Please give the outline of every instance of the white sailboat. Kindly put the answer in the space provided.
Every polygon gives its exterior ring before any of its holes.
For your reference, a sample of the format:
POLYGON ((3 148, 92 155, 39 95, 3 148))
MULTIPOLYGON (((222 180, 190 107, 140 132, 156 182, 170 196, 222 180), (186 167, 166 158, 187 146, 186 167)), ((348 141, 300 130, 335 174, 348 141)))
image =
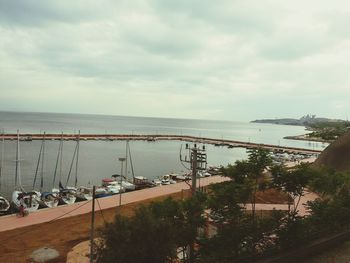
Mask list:
MULTIPOLYGON (((4 197, 0 195, 0 214, 5 213, 9 210, 10 206, 10 204, 8 200, 4 197)), ((2 132, 2 147, 1 154, 0 171, 0 190, 1 192, 2 180, 2 176, 3 170, 4 164, 3 166, 4 150, 4 132, 2 132)))
MULTIPOLYGON (((132 173, 134 181, 135 179, 133 167, 130 150, 129 141, 126 142, 125 165, 124 171, 122 165, 121 169, 121 174, 112 174, 112 178, 106 178, 102 180, 102 187, 104 187, 110 195, 112 195, 125 192, 126 191, 132 191, 136 189, 136 185, 130 181, 129 181, 127 177, 128 171, 128 160, 130 160, 131 168, 132 173), (120 175, 122 174, 125 173, 125 175, 120 175)), ((147 178, 146 181, 148 182, 147 178)))
POLYGON ((39 208, 39 204, 37 200, 38 197, 36 192, 26 192, 21 184, 20 161, 20 151, 19 140, 20 142, 19 135, 19 130, 17 130, 17 141, 16 156, 15 185, 15 189, 12 194, 12 203, 16 209, 20 209, 21 205, 26 211, 31 212, 35 211, 39 208))
POLYGON ((127 176, 122 178, 129 183, 126 183, 125 184, 123 180, 120 180, 120 182, 123 186, 124 187, 129 187, 130 190, 142 189, 144 188, 151 187, 155 186, 155 184, 149 181, 148 178, 147 178, 143 176, 135 176, 135 174, 132 159, 131 152, 129 144, 129 141, 127 141, 126 146, 126 157, 125 174, 127 176), (127 178, 128 170, 127 171, 128 160, 130 161, 130 165, 132 174, 132 181, 127 178), (131 185, 127 184, 130 183, 131 185))
POLYGON ((124 176, 123 175, 121 179, 121 175, 117 174, 113 174, 112 177, 114 181, 118 183, 121 187, 125 189, 125 191, 132 191, 136 189, 136 188, 135 184, 132 183, 124 176))
POLYGON ((130 157, 130 160, 131 168, 133 179, 134 177, 134 173, 130 150, 129 141, 126 141, 125 166, 125 170, 124 172, 125 176, 123 175, 124 176, 117 174, 112 175, 112 179, 113 177, 115 181, 126 191, 132 191, 136 189, 136 188, 135 184, 128 180, 127 176, 128 174, 128 161, 130 157))
POLYGON ((83 186, 79 186, 77 189, 76 196, 78 199, 83 200, 92 200, 92 188, 83 186))
MULTIPOLYGON (((63 133, 62 133, 57 157, 56 164, 53 181, 53 185, 52 192, 58 195, 60 204, 71 204, 75 203, 76 199, 76 189, 74 188, 67 187, 63 187, 62 182, 62 171, 63 151, 63 133), (59 188, 54 188, 55 186, 55 181, 57 173, 58 163, 59 165, 59 188)), ((74 158, 76 152, 75 150, 73 157, 74 158)), ((68 178, 67 182, 70 179, 68 178)))
POLYGON ((81 186, 77 187, 78 179, 78 169, 79 159, 80 141, 80 132, 79 130, 76 147, 75 172, 75 181, 76 195, 77 199, 82 200, 92 200, 93 194, 93 190, 91 187, 81 186))
POLYGON ((40 150, 37 164, 36 169, 35 176, 33 182, 33 192, 36 192, 38 197, 37 200, 38 201, 40 206, 43 207, 49 207, 47 208, 57 207, 59 200, 57 193, 47 192, 43 192, 44 169, 45 157, 45 133, 44 131, 43 139, 40 150), (39 167, 41 164, 40 181, 40 191, 35 191, 36 180, 38 173, 39 167))
POLYGON ((160 180, 162 185, 166 185, 175 184, 176 182, 177 181, 173 180, 169 174, 167 174, 162 176, 161 176, 159 180, 160 180))
POLYGON ((0 214, 6 213, 8 211, 10 207, 10 203, 9 202, 5 197, 1 196, 0 197, 0 214))
POLYGON ((102 187, 106 189, 106 190, 109 195, 114 195, 123 192, 125 192, 125 190, 116 180, 109 178, 107 178, 102 180, 102 187))

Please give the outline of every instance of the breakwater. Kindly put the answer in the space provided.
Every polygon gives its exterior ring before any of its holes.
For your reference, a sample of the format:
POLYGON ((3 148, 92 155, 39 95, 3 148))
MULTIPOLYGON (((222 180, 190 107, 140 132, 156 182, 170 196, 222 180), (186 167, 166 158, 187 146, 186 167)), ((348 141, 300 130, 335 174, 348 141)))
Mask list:
MULTIPOLYGON (((182 135, 171 135, 151 134, 149 135, 133 134, 67 134, 45 134, 45 140, 77 140, 78 138, 82 141, 99 140, 107 141, 122 140, 138 140, 149 141, 149 142, 170 140, 175 141, 183 141, 192 143, 211 144, 217 146, 226 146, 230 148, 237 147, 250 149, 260 147, 275 152, 281 152, 301 154, 317 154, 321 152, 321 150, 315 149, 309 149, 277 145, 248 142, 233 140, 221 139, 202 137, 182 135)), ((20 134, 19 137, 21 141, 44 140, 44 134, 20 134)), ((4 134, 3 137, 6 140, 17 140, 17 134, 4 134)))

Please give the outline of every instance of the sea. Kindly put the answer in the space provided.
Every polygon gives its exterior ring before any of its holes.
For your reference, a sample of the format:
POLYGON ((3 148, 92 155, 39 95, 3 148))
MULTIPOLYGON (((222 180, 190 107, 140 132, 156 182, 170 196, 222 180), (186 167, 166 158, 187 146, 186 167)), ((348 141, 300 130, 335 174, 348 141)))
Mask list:
MULTIPOLYGON (((0 128, 6 133, 14 133, 18 130, 22 133, 67 133, 96 134, 143 134, 188 135, 221 139, 229 139, 248 142, 261 143, 315 149, 324 149, 328 144, 316 142, 289 140, 283 137, 303 134, 307 133, 304 127, 283 125, 243 122, 211 120, 135 117, 103 115, 45 113, 11 112, 0 112, 0 128)), ((178 141, 129 141, 133 171, 135 176, 144 176, 151 179, 170 173, 181 173, 188 172, 189 165, 180 161, 180 154, 185 155, 184 142, 178 141)), ((126 141, 80 141, 79 159, 77 172, 78 180, 78 185, 100 185, 103 178, 109 178, 114 174, 121 172, 121 163, 118 159, 126 156, 126 141)), ((33 187, 41 145, 41 141, 20 141, 20 170, 22 185, 25 190, 39 189, 39 177, 33 187)), ((5 141, 0 191, 1 195, 9 198, 15 186, 15 177, 16 141, 5 141)), ((209 165, 215 166, 232 164, 247 157, 246 149, 221 147, 206 145, 207 160, 209 165)), ((59 141, 45 141, 45 154, 43 172, 44 190, 49 190, 53 187, 58 187, 58 182, 53 182, 59 147, 59 141)), ((73 158, 76 141, 63 141, 61 181, 66 183, 73 158)), ((68 181, 68 185, 74 185, 75 174, 74 167, 68 181)), ((127 178, 133 177, 129 158, 127 178)), ((38 178, 41 168, 39 168, 38 178)))

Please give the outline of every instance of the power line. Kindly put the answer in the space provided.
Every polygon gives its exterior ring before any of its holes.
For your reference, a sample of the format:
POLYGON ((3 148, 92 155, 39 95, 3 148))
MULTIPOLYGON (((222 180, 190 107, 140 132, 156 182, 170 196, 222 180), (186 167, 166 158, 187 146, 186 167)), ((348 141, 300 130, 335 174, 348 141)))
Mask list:
POLYGON ((105 218, 103 214, 103 211, 102 210, 98 199, 96 199, 97 203, 98 204, 100 213, 105 224, 107 224, 107 220, 106 222, 105 218))

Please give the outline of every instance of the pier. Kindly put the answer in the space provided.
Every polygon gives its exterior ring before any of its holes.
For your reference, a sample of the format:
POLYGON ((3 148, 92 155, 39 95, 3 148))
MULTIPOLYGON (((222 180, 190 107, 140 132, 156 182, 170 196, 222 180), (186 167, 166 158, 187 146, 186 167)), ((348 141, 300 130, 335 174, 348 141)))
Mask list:
MULTIPOLYGON (((85 214, 91 213, 91 201, 83 201, 68 205, 63 205, 53 208, 40 209, 31 213, 26 217, 18 217, 14 214, 2 216, 0 218, 0 233, 6 231, 33 225, 45 223, 51 223, 56 220, 75 216, 85 214)), ((158 186, 141 190, 123 193, 121 205, 129 204, 143 201, 148 199, 152 199, 157 197, 170 195, 176 193, 180 193, 184 190, 188 190, 190 187, 188 183, 184 182, 174 184, 158 186)), ((97 214, 101 210, 105 210, 118 207, 119 195, 110 196, 98 199, 100 204, 95 204, 95 210, 97 214)), ((201 187, 207 186, 211 184, 220 183, 229 180, 228 178, 220 176, 212 176, 210 177, 200 178, 201 187)))
MULTIPOLYGON (((237 147, 250 149, 255 148, 263 148, 275 152, 282 152, 300 154, 317 154, 322 152, 322 150, 283 146, 277 145, 248 142, 233 140, 202 137, 183 135, 163 135, 157 134, 155 135, 119 134, 50 134, 45 134, 45 138, 47 140, 77 140, 79 136, 81 141, 111 141, 120 140, 124 141, 128 140, 133 141, 139 140, 140 141, 147 141, 151 142, 156 141, 182 141, 194 143, 209 144, 217 146, 225 146, 231 148, 237 147)), ((23 141, 42 140, 44 136, 43 134, 20 134, 20 140, 23 141)), ((17 134, 4 134, 4 140, 17 140, 17 134)))

